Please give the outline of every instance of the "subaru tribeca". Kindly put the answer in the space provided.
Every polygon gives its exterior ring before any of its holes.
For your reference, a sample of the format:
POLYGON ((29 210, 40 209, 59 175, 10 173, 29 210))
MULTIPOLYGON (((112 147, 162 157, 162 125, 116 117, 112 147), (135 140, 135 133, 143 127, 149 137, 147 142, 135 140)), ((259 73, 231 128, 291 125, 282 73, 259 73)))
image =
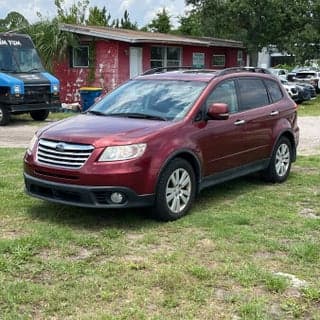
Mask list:
POLYGON ((186 214, 198 193, 205 188, 227 180, 255 172, 261 172, 264 178, 272 182, 284 182, 289 175, 291 164, 295 160, 299 134, 297 123, 297 107, 278 80, 263 69, 230 68, 221 71, 184 69, 149 72, 127 82, 106 96, 83 114, 54 123, 38 131, 31 141, 24 158, 24 176, 27 194, 41 199, 75 206, 101 208, 119 208, 143 206, 151 206, 155 217, 165 221, 177 219, 186 214))

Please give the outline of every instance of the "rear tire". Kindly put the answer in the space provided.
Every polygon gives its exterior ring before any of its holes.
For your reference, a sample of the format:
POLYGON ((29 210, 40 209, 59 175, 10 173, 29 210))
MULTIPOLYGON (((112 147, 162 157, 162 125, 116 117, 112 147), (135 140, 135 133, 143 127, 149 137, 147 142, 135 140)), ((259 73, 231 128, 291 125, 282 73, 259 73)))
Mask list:
POLYGON ((160 176, 157 187, 155 205, 153 213, 156 219, 164 221, 170 221, 178 219, 187 213, 195 197, 196 185, 196 180, 194 170, 189 162, 181 158, 175 158, 165 167, 160 176))
POLYGON ((3 126, 9 123, 10 119, 10 114, 9 110, 5 107, 6 106, 0 105, 0 126, 3 126))
POLYGON ((282 136, 277 143, 273 152, 273 154, 268 167, 263 173, 263 176, 265 180, 275 183, 277 182, 279 183, 284 182, 287 178, 290 172, 293 154, 291 144, 288 138, 282 136))
POLYGON ((33 110, 35 111, 30 111, 30 114, 33 119, 37 121, 43 121, 47 118, 49 114, 49 110, 33 110))

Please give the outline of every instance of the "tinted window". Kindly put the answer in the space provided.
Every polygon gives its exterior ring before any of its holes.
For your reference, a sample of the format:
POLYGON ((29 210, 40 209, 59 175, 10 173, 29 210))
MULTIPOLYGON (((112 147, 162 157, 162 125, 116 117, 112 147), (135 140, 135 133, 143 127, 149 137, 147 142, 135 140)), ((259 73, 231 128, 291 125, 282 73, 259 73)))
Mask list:
POLYGON ((250 78, 244 79, 239 79, 239 87, 241 99, 241 103, 240 110, 245 110, 260 107, 269 104, 269 100, 266 88, 262 80, 258 79, 250 78))
POLYGON ((225 103, 228 105, 230 114, 238 111, 238 104, 236 92, 235 82, 233 80, 231 81, 226 81, 218 85, 213 91, 208 98, 206 103, 207 107, 214 103, 225 103))
POLYGON ((269 91, 271 98, 273 102, 276 102, 282 99, 282 92, 278 84, 274 81, 270 80, 266 80, 265 82, 269 91))

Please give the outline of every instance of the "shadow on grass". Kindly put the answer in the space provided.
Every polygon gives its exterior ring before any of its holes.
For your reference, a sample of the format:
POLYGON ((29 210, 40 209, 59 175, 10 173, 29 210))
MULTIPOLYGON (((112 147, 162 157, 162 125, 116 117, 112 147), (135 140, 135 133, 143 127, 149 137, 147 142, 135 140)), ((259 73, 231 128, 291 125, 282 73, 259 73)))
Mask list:
POLYGON ((151 219, 151 208, 111 209, 99 209, 83 208, 51 203, 45 201, 37 200, 37 203, 28 208, 27 212, 33 219, 46 221, 55 224, 66 225, 73 228, 99 231, 99 230, 107 228, 118 228, 124 230, 138 230, 142 228, 152 228, 157 226, 160 223, 151 219))
POLYGON ((255 190, 261 186, 273 185, 264 181, 259 173, 255 173, 247 176, 242 177, 238 178, 218 184, 207 188, 203 190, 197 198, 201 201, 205 201, 206 199, 210 199, 210 200, 214 197, 216 201, 225 200, 226 197, 231 200, 237 196, 250 191, 255 190))
MULTIPOLYGON (((45 201, 37 200, 27 211, 30 216, 34 219, 48 221, 55 224, 66 225, 79 229, 94 230, 98 230, 106 228, 118 228, 124 230, 138 230, 144 228, 150 229, 158 227, 161 222, 157 221, 152 218, 152 208, 109 209, 97 209, 83 208, 51 203, 45 201)), ((255 189, 260 185, 264 184, 259 177, 259 175, 251 175, 246 177, 241 178, 208 188, 202 191, 195 201, 196 205, 192 208, 201 210, 201 203, 210 202, 214 198, 216 203, 225 201, 226 197, 232 199, 238 195, 255 189)))

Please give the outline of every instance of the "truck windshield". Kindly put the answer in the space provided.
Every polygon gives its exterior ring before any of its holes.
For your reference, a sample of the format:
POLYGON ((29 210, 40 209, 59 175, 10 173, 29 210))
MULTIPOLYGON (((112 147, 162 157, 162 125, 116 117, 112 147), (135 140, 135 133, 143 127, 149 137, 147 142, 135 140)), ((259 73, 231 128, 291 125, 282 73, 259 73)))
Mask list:
POLYGON ((45 71, 35 48, 29 46, 25 47, 21 46, 12 46, 9 42, 5 40, 1 40, 0 47, 0 72, 21 72, 26 73, 41 72, 45 71))

